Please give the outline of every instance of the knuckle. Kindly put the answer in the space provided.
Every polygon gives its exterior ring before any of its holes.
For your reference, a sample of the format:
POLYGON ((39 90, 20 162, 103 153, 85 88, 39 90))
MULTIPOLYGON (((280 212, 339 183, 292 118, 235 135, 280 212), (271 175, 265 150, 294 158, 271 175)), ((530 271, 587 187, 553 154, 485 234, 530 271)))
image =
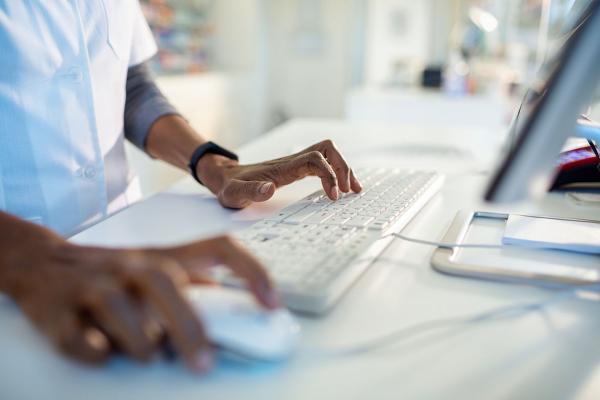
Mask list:
POLYGON ((126 282, 140 270, 145 268, 148 263, 148 258, 143 252, 135 250, 129 250, 127 251, 119 251, 112 255, 106 264, 106 271, 111 278, 121 282, 125 281, 126 282))
POLYGON ((307 166, 310 168, 318 168, 322 167, 323 163, 326 162, 326 161, 322 153, 318 151, 313 151, 309 153, 308 153, 306 158, 307 166))
POLYGON ((350 173, 350 168, 346 165, 345 164, 341 164, 341 165, 336 166, 335 170, 345 175, 349 175, 350 173))
POLYGON ((169 260, 159 263, 148 270, 146 279, 154 286, 164 291, 171 291, 183 286, 189 282, 189 278, 185 270, 175 263, 169 260))
POLYGON ((331 139, 327 139, 323 141, 322 144, 326 146, 326 147, 335 148, 335 144, 331 139))
POLYGON ((324 160, 324 158, 321 152, 315 150, 308 153, 308 158, 313 161, 319 161, 324 160))
POLYGON ((164 264, 160 263, 152 268, 148 268, 141 275, 146 282, 159 286, 169 285, 173 283, 171 271, 164 264))
POLYGON ((116 272, 121 275, 126 276, 133 274, 137 271, 143 268, 147 263, 147 258, 143 253, 136 251, 129 251, 116 255, 113 261, 113 267, 116 272))
POLYGON ((100 283, 95 283, 86 288, 86 290, 82 293, 82 297, 81 301, 83 304, 94 308, 98 306, 103 306, 110 302, 113 297, 119 293, 118 289, 109 285, 100 283))

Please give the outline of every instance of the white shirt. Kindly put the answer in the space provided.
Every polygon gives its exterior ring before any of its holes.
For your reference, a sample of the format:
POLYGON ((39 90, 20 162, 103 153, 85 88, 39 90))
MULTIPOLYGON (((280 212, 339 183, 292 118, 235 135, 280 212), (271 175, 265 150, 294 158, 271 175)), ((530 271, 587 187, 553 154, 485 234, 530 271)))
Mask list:
POLYGON ((139 186, 129 170, 124 149, 123 121, 127 67, 139 64, 155 54, 156 46, 137 0, 0 0, 0 209, 25 219, 45 225, 64 235, 72 234, 86 225, 97 221, 138 199, 140 195, 139 186))

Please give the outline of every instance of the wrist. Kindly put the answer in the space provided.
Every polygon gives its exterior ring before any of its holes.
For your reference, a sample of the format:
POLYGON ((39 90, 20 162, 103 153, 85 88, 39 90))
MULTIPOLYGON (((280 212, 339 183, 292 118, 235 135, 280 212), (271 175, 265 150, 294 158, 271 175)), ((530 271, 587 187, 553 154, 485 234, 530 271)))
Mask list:
POLYGON ((196 168, 196 172, 198 176, 203 183, 212 193, 217 194, 221 191, 227 178, 227 171, 240 164, 237 161, 217 154, 206 154, 198 161, 196 168))

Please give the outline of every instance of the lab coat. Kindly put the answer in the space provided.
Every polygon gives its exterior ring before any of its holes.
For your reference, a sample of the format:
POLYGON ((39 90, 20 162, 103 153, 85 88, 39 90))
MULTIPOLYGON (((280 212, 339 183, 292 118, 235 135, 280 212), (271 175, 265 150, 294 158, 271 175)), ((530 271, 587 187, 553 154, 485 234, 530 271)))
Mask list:
POLYGON ((137 0, 27 0, 0 0, 0 210, 51 228, 66 236, 100 220, 139 199, 140 195, 139 185, 129 169, 125 153, 123 126, 127 68, 147 60, 156 53, 156 45, 137 0))

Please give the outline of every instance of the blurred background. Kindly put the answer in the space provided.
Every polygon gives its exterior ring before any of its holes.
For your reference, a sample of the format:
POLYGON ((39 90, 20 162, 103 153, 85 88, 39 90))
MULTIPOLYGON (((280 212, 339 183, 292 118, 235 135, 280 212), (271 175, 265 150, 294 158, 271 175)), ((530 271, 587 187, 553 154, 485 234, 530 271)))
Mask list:
MULTIPOLYGON (((426 124, 476 127, 489 130, 491 135, 505 132, 513 112, 519 103, 526 86, 552 49, 558 45, 569 16, 586 5, 586 1, 570 0, 162 0, 141 0, 142 7, 161 50, 151 62, 162 90, 197 130, 226 147, 235 148, 294 118, 334 118, 359 123, 426 124)), ((182 176, 182 172, 152 161, 130 146, 130 159, 140 175, 145 196, 163 189, 182 176)))

